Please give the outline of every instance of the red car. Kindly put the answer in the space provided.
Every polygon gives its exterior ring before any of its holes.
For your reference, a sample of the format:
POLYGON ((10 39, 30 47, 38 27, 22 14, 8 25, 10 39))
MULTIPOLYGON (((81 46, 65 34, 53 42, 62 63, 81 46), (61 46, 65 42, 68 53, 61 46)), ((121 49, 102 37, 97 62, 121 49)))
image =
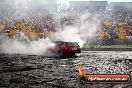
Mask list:
POLYGON ((58 41, 53 42, 55 43, 55 46, 53 48, 49 48, 49 51, 55 54, 55 56, 62 57, 68 55, 73 56, 77 56, 75 55, 81 53, 81 49, 77 42, 72 42, 58 41))

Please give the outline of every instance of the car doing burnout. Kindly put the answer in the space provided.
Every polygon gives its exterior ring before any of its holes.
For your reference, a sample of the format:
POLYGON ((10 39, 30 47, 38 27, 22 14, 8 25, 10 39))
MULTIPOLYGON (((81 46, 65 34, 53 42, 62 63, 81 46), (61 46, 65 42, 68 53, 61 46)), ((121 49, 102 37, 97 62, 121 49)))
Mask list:
POLYGON ((81 53, 81 49, 77 42, 72 42, 58 41, 53 42, 55 43, 55 46, 51 48, 49 48, 49 51, 53 53, 57 56, 60 57, 68 55, 73 56, 77 56, 75 55, 81 53))

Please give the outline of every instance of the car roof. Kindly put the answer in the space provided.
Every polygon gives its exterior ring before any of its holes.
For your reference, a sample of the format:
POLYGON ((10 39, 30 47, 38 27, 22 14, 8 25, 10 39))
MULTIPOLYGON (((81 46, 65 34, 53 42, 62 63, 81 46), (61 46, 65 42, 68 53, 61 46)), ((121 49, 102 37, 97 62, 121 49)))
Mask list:
POLYGON ((68 41, 64 41, 61 40, 57 41, 53 41, 56 42, 70 42, 68 41))
POLYGON ((59 40, 60 41, 53 41, 56 42, 65 42, 67 41, 63 41, 59 40))

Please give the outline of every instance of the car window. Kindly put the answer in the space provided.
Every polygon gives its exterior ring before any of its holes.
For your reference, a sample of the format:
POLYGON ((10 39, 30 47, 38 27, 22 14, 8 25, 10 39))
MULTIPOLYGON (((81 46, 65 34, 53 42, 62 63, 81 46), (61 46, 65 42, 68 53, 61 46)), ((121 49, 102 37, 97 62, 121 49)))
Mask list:
POLYGON ((70 46, 78 46, 78 43, 76 42, 67 42, 67 45, 70 46))

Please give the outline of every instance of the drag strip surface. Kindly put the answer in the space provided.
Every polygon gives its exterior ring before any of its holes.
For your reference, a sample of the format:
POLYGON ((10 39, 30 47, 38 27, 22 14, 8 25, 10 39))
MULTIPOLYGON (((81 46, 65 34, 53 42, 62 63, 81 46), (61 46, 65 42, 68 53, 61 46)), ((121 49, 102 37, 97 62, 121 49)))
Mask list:
POLYGON ((132 52, 125 52, 105 51, 83 51, 80 56, 79 56, 75 58, 58 58, 42 56, 28 55, 13 55, 1 54, 0 57, 0 87, 5 88, 52 88, 84 88, 82 87, 91 88, 116 88, 120 87, 121 88, 126 88, 124 87, 130 88, 132 87, 131 84, 97 84, 79 85, 76 80, 76 79, 70 77, 72 73, 78 66, 82 66, 86 68, 92 68, 92 70, 89 70, 88 73, 91 74, 129 74, 132 70, 132 65, 131 61, 132 57, 132 52))

